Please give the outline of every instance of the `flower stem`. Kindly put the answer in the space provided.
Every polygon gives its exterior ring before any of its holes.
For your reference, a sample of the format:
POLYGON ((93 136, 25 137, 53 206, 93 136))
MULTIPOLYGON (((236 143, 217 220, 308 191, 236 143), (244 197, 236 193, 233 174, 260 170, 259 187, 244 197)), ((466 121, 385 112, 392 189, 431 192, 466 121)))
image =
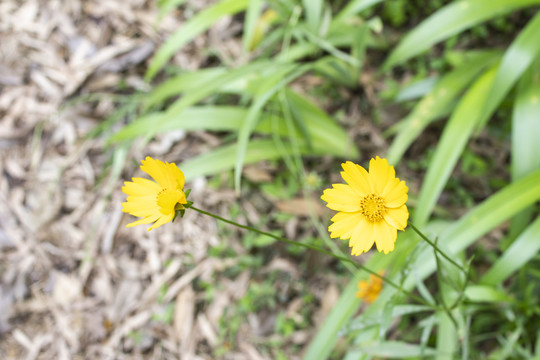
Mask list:
POLYGON ((267 236, 286 243, 302 247, 319 252, 323 254, 329 255, 339 260, 353 264, 357 268, 365 271, 379 278, 392 287, 408 296, 425 305, 434 308, 434 305, 428 303, 422 298, 403 289, 403 288, 387 278, 372 270, 354 261, 349 258, 334 254, 320 247, 309 244, 293 241, 283 237, 267 232, 258 229, 250 226, 240 224, 231 220, 226 219, 220 216, 197 208, 191 205, 190 208, 200 213, 237 227, 243 229, 267 236))
POLYGON ((451 258, 445 253, 441 250, 440 250, 438 246, 428 238, 417 228, 410 222, 408 222, 409 226, 426 242, 438 253, 452 264, 462 271, 467 277, 469 275, 467 270, 465 269, 451 258))

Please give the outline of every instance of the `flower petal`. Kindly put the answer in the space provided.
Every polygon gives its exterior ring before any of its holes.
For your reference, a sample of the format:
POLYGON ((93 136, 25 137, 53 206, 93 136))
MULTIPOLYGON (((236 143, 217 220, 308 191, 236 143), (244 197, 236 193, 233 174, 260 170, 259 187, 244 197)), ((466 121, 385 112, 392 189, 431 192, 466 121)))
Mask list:
POLYGON ((386 254, 394 249, 394 245, 397 237, 397 230, 383 221, 379 222, 373 223, 373 234, 377 248, 380 253, 382 251, 386 254))
POLYGON ((348 246, 352 247, 351 254, 357 256, 365 252, 369 251, 372 247, 374 243, 375 239, 372 234, 373 234, 373 223, 366 220, 364 216, 362 216, 355 229, 353 233, 350 241, 348 246))
POLYGON ((147 224, 155 221, 162 215, 158 214, 154 214, 144 218, 128 224, 127 223, 126 227, 132 227, 144 224, 147 224))
POLYGON ((348 161, 342 164, 344 171, 340 172, 342 177, 351 187, 358 195, 363 197, 367 194, 372 193, 374 190, 370 182, 368 172, 364 168, 357 164, 348 161))
POLYGON ((182 189, 185 183, 185 179, 183 174, 179 168, 173 163, 169 163, 154 159, 148 156, 146 159, 141 161, 141 169, 152 177, 161 187, 171 189, 182 189))
POLYGON ((405 181, 399 181, 394 188, 387 192, 387 193, 384 197, 386 202, 386 206, 390 208, 396 208, 404 205, 408 198, 407 191, 408 193, 408 188, 405 183, 405 181))
POLYGON ((403 230, 407 226, 407 222, 409 217, 408 207, 405 205, 400 206, 402 207, 387 209, 384 220, 390 225, 399 230, 403 230))
POLYGON ((160 190, 160 186, 155 182, 147 179, 141 178, 132 178, 132 182, 124 182, 124 187, 122 187, 122 190, 125 194, 130 195, 142 196, 151 195, 155 195, 160 190))
POLYGON ((148 156, 143 160, 141 160, 141 164, 140 169, 145 172, 149 175, 163 188, 167 186, 167 183, 161 161, 148 156))
POLYGON ((155 203, 155 200, 149 200, 144 197, 136 197, 134 201, 131 195, 129 198, 128 196, 128 201, 121 204, 123 208, 122 211, 130 214, 134 216, 142 217, 151 215, 152 214, 157 213, 158 209, 155 203))
POLYGON ((369 170, 369 176, 374 187, 375 193, 382 196, 384 190, 387 185, 391 180, 395 178, 395 171, 393 167, 389 165, 387 159, 381 158, 377 156, 375 159, 370 159, 369 170))
POLYGON ((149 231, 155 228, 157 228, 166 223, 171 221, 174 217, 174 212, 173 212, 168 215, 162 215, 155 224, 154 224, 147 230, 149 231))
POLYGON ((329 226, 330 236, 333 238, 339 237, 344 240, 348 239, 350 238, 358 223, 362 220, 363 216, 359 213, 338 212, 331 220, 333 224, 329 226))
POLYGON ((327 202, 327 207, 333 210, 339 211, 350 212, 354 212, 359 211, 359 206, 361 198, 349 185, 341 184, 333 184, 333 189, 326 189, 321 197, 321 199, 327 202))

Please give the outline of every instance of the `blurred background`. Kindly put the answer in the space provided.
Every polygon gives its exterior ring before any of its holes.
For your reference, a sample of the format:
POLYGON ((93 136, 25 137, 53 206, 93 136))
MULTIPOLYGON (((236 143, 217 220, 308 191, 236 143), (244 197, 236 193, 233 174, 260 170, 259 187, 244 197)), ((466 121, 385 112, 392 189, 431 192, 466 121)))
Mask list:
POLYGON ((0 0, 0 359, 239 359, 488 358, 499 359, 540 358, 538 259, 540 224, 537 218, 540 195, 540 28, 539 1, 303 0, 0 0), (441 299, 456 303, 450 320, 437 311, 424 318, 419 309, 392 313, 383 303, 403 306, 411 301, 391 293, 372 308, 354 296, 358 280, 366 276, 327 256, 239 230, 194 212, 150 232, 143 226, 126 229, 133 218, 121 212, 123 182, 144 174, 139 170, 140 160, 148 156, 176 163, 185 174, 195 206, 245 224, 347 256, 348 242, 328 239, 327 227, 332 214, 319 198, 323 190, 340 181, 340 163, 349 160, 364 166, 376 155, 386 157, 409 187, 410 218, 465 264, 474 257, 468 280, 444 269, 449 285, 433 277, 439 265, 424 265, 419 237, 408 231, 400 234, 395 252, 385 258, 373 251, 354 260, 381 270, 428 300, 441 299))

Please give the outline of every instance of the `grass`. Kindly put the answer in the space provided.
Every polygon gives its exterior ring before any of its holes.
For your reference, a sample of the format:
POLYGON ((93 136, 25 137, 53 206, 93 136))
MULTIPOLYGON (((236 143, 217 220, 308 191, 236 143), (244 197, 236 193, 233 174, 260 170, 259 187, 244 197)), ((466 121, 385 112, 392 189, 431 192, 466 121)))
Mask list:
MULTIPOLYGON (((395 250, 389 254, 374 253, 364 265, 374 271, 382 270, 405 290, 417 292, 430 306, 420 305, 390 286, 385 286, 377 301, 358 312, 362 303, 355 295, 357 281, 367 278, 367 272, 338 273, 351 280, 343 287, 338 301, 307 347, 304 359, 431 358, 435 359, 474 358, 505 359, 540 357, 540 339, 537 265, 540 233, 537 203, 540 198, 540 145, 536 138, 540 132, 540 53, 538 0, 473 0, 448 2, 411 24, 401 14, 414 15, 419 9, 404 1, 357 0, 333 6, 323 1, 273 1, 221 0, 198 13, 163 44, 148 67, 145 79, 155 81, 152 90, 139 100, 138 116, 109 137, 109 144, 131 142, 173 130, 216 132, 225 140, 221 146, 181 164, 187 180, 228 172, 237 193, 260 193, 288 198, 313 192, 303 181, 305 175, 313 172, 310 164, 335 158, 335 164, 326 169, 337 171, 340 160, 351 160, 365 164, 366 152, 350 137, 358 124, 343 125, 319 104, 343 103, 351 99, 366 101, 354 94, 364 91, 363 74, 373 75, 379 87, 394 87, 395 91, 380 92, 376 103, 366 105, 374 115, 387 105, 401 104, 405 116, 389 125, 372 123, 387 135, 388 149, 384 156, 406 174, 415 163, 423 173, 413 194, 412 219, 446 254, 467 270, 465 275, 424 243, 410 228, 400 235, 395 250), (226 63, 190 72, 181 71, 162 82, 156 81, 171 57, 222 17, 243 15, 241 38, 243 57, 235 66, 226 63), (464 174, 479 178, 491 176, 490 166, 468 148, 472 138, 497 126, 490 123, 495 120, 507 125, 502 137, 509 148, 508 175, 510 182, 491 187, 489 196, 481 200, 455 175, 458 169, 464 174), (261 186, 242 181, 243 167, 263 161, 277 162, 275 181, 261 186), (506 30, 507 46, 467 48, 467 40, 483 36, 482 26, 489 21, 506 30), (424 141, 425 130, 435 126, 441 139, 427 145, 426 154, 410 158, 411 145, 424 141), (501 231, 500 244, 483 256, 481 263, 470 249, 482 247, 487 233, 501 231), (505 25, 517 11, 531 14, 520 29, 505 25), (459 199, 460 216, 441 199, 443 195, 459 199), (413 84, 403 84, 395 73, 401 72, 416 80, 413 84), (318 85, 300 86, 306 79, 318 85), (400 35, 393 45, 392 33, 400 35)), ((294 318, 274 309, 288 305, 273 283, 290 284, 275 272, 250 287, 245 297, 229 310, 219 327, 221 345, 214 355, 223 356, 235 343, 242 323, 252 312, 273 311, 278 314, 273 328, 277 338, 257 344, 273 359, 287 356, 279 351, 292 333, 312 327, 310 308, 313 298, 301 284, 296 290, 308 308, 294 318)), ((263 237, 244 234, 242 242, 247 251, 238 270, 257 271, 269 258, 266 252, 303 262, 305 256, 280 252, 278 244, 263 237)), ((281 235, 289 217, 273 212, 254 225, 270 229, 281 235)), ((326 237, 313 231, 305 238, 326 237)), ((315 218, 318 227, 328 219, 315 218)), ((170 0, 162 6, 170 12, 170 0)), ((134 111, 129 101, 125 111, 134 111)), ((220 257, 225 248, 215 250, 220 257)))

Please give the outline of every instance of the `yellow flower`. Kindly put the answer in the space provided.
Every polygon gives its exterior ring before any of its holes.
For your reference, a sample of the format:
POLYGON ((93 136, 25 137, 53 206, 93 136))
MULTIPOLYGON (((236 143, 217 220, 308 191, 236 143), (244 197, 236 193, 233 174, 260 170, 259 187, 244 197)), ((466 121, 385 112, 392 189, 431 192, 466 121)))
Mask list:
POLYGON ((333 184, 333 189, 326 189, 321 197, 327 203, 327 207, 339 212, 332 218, 333 224, 329 226, 330 236, 334 238, 339 237, 344 240, 350 239, 349 244, 352 249, 352 255, 358 255, 371 249, 375 242, 378 251, 384 251, 385 254, 393 250, 397 235, 397 230, 403 230, 407 225, 409 214, 406 204, 408 189, 404 182, 395 177, 395 169, 389 165, 387 160, 377 157, 370 160, 369 173, 362 167, 349 161, 342 164, 344 170, 341 175, 347 184, 333 184))
MULTIPOLYGON (((358 291, 356 295, 357 298, 361 299, 370 304, 374 302, 378 297, 382 289, 382 285, 383 283, 381 278, 371 274, 368 282, 363 280, 358 282, 358 291)), ((383 272, 378 272, 382 276, 383 272)))
POLYGON ((184 175, 178 167, 173 163, 169 163, 154 159, 146 156, 146 160, 141 160, 141 169, 152 177, 156 182, 143 178, 132 178, 132 182, 125 182, 122 191, 128 195, 127 202, 122 203, 123 211, 135 216, 144 218, 126 225, 129 227, 156 222, 147 230, 149 231, 162 225, 174 219, 177 210, 185 209, 183 205, 187 204, 186 196, 183 190, 185 180, 184 175))

